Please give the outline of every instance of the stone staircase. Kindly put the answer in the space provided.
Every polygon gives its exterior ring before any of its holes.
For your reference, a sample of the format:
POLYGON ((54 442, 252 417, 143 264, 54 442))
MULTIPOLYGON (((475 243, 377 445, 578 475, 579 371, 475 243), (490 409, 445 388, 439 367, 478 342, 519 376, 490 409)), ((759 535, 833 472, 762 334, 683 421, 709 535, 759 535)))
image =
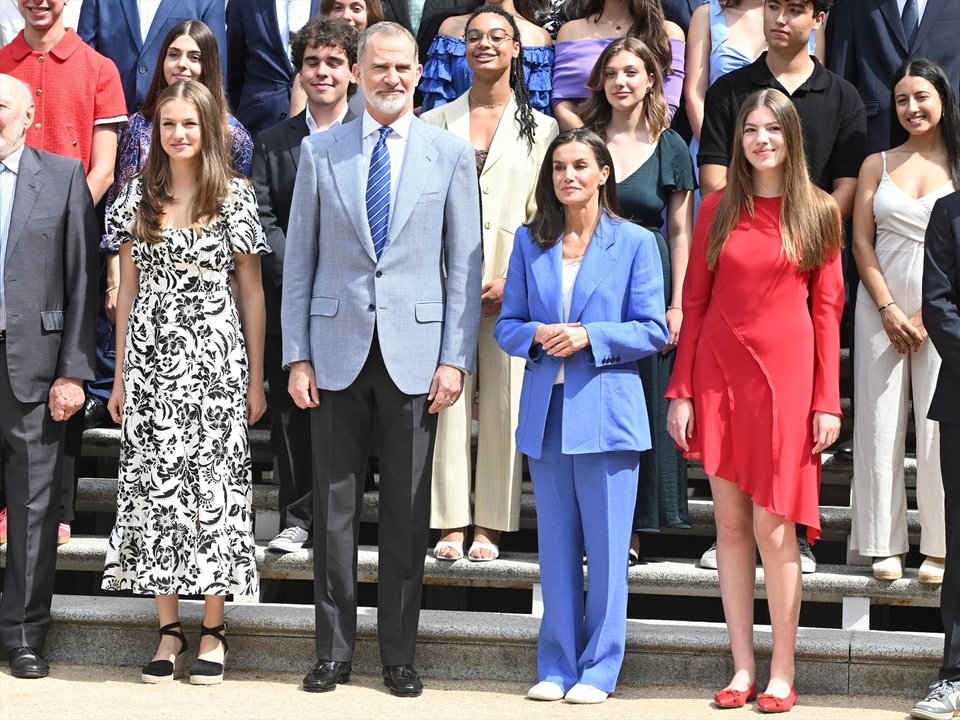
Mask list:
MULTIPOLYGON (((801 628, 797 649, 798 682, 807 692, 918 695, 936 674, 943 642, 930 618, 939 601, 939 589, 918 584, 915 569, 894 583, 876 581, 865 566, 843 563, 850 526, 849 488, 851 464, 827 454, 824 461, 822 498, 835 504, 821 506, 824 554, 818 572, 804 577, 803 601, 839 608, 839 620, 801 628), (886 606, 919 614, 913 632, 871 630, 871 609, 886 606)), ((470 610, 433 609, 426 591, 418 645, 418 667, 424 675, 437 677, 535 680, 536 633, 542 608, 535 541, 536 511, 529 485, 525 484, 521 512, 521 532, 509 541, 498 563, 439 562, 425 552, 425 585, 460 597, 496 589, 512 593, 504 604, 497 599, 470 610)), ((53 661, 134 664, 142 662, 156 643, 153 600, 105 594, 57 594, 48 651, 53 661)), ((623 684, 689 684, 719 686, 729 677, 731 666, 724 625, 693 616, 688 620, 631 619, 628 624, 628 653, 620 679, 623 684)), ((712 502, 702 493, 706 480, 695 465, 691 469, 690 530, 665 531, 659 536, 644 536, 644 562, 628 571, 630 593, 644 598, 644 604, 682 602, 690 598, 712 598, 719 608, 718 573, 696 567, 696 559, 714 532, 712 502), (702 538, 694 547, 684 536, 702 538)), ((232 666, 295 671, 306 670, 313 657, 313 607, 307 603, 229 603, 232 666)), ((116 461, 119 451, 119 430, 92 430, 83 435, 88 477, 80 478, 76 504, 81 532, 58 551, 58 569, 87 576, 84 592, 91 593, 102 568, 117 493, 116 461), (94 534, 83 535, 82 527, 94 527, 94 534)), ((311 581, 314 575, 311 550, 283 555, 266 551, 265 544, 278 528, 278 487, 262 482, 254 485, 258 567, 266 586, 287 587, 282 581, 311 581)), ((361 609, 356 665, 359 671, 375 672, 380 668, 376 645, 376 608, 361 609)), ((261 476, 269 476, 269 440, 267 431, 256 427, 250 433, 253 458, 261 476)), ((359 549, 358 571, 360 583, 377 583, 377 546, 366 544, 359 549)), ((364 493, 362 522, 372 526, 377 521, 379 496, 375 489, 364 493)), ((769 628, 758 631, 759 664, 770 651, 769 628)), ((199 626, 199 602, 185 601, 184 620, 199 626)), ((915 510, 907 518, 912 543, 918 540, 919 522, 915 510)), ((763 570, 757 568, 756 597, 763 598, 763 570)), ((915 464, 907 463, 908 485, 912 486, 915 464)), ((0 564, 5 564, 5 551, 0 547, 0 564)))

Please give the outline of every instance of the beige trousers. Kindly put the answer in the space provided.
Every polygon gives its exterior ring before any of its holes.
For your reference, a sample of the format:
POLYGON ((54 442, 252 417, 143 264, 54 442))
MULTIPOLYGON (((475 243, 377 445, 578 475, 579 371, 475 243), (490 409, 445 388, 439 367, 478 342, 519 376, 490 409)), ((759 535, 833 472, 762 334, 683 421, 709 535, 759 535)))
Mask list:
POLYGON ((524 364, 523 359, 510 357, 500 349, 492 335, 496 317, 482 317, 479 325, 477 374, 464 376, 463 394, 454 405, 440 412, 433 462, 431 528, 444 529, 474 525, 504 531, 519 530, 522 461, 516 450, 515 437, 524 364), (473 398, 479 384, 479 433, 473 519, 470 506, 471 476, 471 427, 473 398))
MULTIPOLYGON (((939 424, 926 418, 942 360, 928 337, 919 351, 901 355, 896 352, 883 329, 880 316, 870 296, 861 284, 858 291, 855 319, 854 390, 854 471, 852 493, 852 529, 851 548, 868 557, 886 557, 908 552, 906 491, 904 481, 904 449, 910 396, 912 391, 917 449, 917 500, 921 529, 920 553, 927 556, 941 557, 945 556, 944 499, 939 460, 939 424)), ((905 239, 894 245, 878 246, 877 252, 888 288, 899 308, 910 318, 920 307, 923 254, 923 244, 905 239)))

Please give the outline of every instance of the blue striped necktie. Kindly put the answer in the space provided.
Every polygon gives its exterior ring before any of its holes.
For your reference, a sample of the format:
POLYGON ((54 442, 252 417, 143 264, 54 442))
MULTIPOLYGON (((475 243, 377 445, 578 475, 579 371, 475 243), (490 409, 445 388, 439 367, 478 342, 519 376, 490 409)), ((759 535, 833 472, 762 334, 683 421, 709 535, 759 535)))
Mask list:
POLYGON ((366 192, 366 206, 369 225, 377 259, 379 260, 387 241, 389 220, 391 171, 389 152, 385 141, 392 130, 389 126, 384 126, 379 129, 380 136, 375 146, 371 159, 366 192))

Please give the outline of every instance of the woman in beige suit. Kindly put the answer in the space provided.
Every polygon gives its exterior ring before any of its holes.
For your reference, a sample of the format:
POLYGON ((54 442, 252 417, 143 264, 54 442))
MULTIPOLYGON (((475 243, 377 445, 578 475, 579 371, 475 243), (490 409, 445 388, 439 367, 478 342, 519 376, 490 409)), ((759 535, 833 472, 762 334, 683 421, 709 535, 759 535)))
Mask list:
POLYGON ((514 442, 524 361, 506 356, 493 337, 493 327, 500 313, 502 293, 515 230, 534 214, 534 186, 546 148, 559 131, 555 120, 531 108, 521 64, 522 48, 518 26, 510 14, 495 6, 484 6, 471 15, 465 28, 466 56, 474 77, 472 87, 455 101, 424 114, 422 119, 470 141, 476 150, 483 223, 483 281, 477 374, 464 377, 464 391, 455 405, 440 415, 433 465, 431 527, 442 531, 434 552, 437 559, 453 561, 464 557, 463 544, 467 526, 475 524, 473 542, 467 555, 472 561, 490 561, 498 558, 500 533, 519 529, 521 463, 514 442), (471 427, 475 394, 479 394, 479 438, 473 519, 470 504, 471 456, 471 427))

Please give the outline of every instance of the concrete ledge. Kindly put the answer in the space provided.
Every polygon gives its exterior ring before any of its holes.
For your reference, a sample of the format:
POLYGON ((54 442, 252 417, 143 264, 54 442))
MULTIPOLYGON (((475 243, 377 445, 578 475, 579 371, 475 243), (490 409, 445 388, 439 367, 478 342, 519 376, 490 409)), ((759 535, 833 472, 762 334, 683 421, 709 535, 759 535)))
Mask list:
MULTIPOLYGON (((797 644, 797 685, 801 693, 897 694, 919 697, 938 670, 943 638, 930 634, 855 632, 800 628, 797 644)), ((479 678, 535 682, 537 619, 524 615, 422 610, 418 638, 417 667, 426 678, 479 678)), ((56 596, 46 651, 52 662, 136 665, 148 660, 156 646, 156 608, 151 598, 56 596)), ((721 624, 631 620, 627 627, 627 651, 619 684, 634 686, 670 684, 720 688, 732 672, 726 628, 721 624)), ((226 607, 231 649, 228 668, 306 673, 315 659, 313 606, 230 604, 226 607)), ((353 663, 358 672, 379 673, 380 663, 376 638, 376 609, 362 607, 358 614, 358 638, 353 663)), ((195 653, 202 607, 198 601, 181 601, 181 616, 195 653)), ((768 667, 771 641, 769 627, 757 627, 755 643, 759 668, 768 667)))
MULTIPOLYGON (((839 602, 848 597, 868 598, 874 604, 910 605, 932 607, 939 606, 939 587, 919 584, 916 569, 907 569, 904 579, 888 582, 875 580, 867 567, 821 564, 818 572, 803 577, 803 597, 804 601, 839 602)), ((506 553, 494 563, 440 562, 427 553, 424 560, 425 585, 530 589, 540 581, 537 555, 532 553, 506 553)), ((720 597, 717 571, 697 568, 693 559, 655 559, 629 569, 629 592, 639 594, 720 597)), ((262 545, 257 545, 256 559, 262 578, 313 580, 312 550, 281 554, 269 551, 262 545)), ((77 537, 58 549, 58 569, 97 572, 102 570, 108 541, 104 538, 77 537)), ((358 553, 358 580, 376 584, 378 576, 378 552, 375 546, 361 546, 358 553)), ((758 567, 755 588, 758 597, 765 597, 763 571, 758 567)), ((5 547, 0 547, 0 564, 5 564, 5 547)))

